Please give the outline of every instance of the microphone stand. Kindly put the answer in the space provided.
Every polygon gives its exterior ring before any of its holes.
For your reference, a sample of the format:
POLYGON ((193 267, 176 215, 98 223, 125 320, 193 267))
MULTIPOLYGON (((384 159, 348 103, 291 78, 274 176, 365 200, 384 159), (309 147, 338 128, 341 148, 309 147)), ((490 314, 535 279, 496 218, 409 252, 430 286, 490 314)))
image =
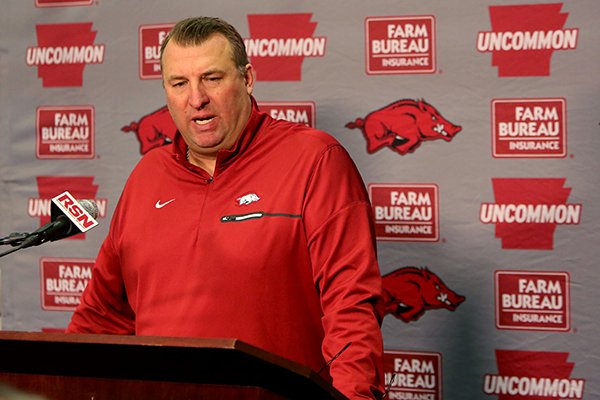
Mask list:
POLYGON ((15 232, 11 233, 10 235, 0 239, 0 245, 10 245, 14 247, 7 251, 0 253, 0 258, 4 256, 12 253, 24 248, 35 246, 42 244, 46 237, 40 234, 45 234, 45 232, 51 227, 47 226, 44 226, 39 229, 31 233, 15 232))
POLYGON ((17 246, 7 251, 0 253, 0 258, 17 251, 24 247, 21 246, 17 246))

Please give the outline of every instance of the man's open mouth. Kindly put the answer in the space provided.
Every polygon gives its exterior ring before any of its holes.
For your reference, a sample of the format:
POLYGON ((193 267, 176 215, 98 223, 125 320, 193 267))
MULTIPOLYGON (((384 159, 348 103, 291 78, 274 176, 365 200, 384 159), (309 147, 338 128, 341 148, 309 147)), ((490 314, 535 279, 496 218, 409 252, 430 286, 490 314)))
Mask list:
POLYGON ((207 117, 203 118, 194 118, 193 120, 195 124, 200 125, 204 125, 209 123, 216 117, 207 117))

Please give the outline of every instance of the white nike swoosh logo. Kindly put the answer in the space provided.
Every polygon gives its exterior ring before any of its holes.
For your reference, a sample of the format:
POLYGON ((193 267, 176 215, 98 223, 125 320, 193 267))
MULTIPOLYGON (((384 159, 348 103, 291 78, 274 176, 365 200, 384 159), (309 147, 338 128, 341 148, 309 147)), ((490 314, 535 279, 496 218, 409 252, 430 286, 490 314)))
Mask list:
POLYGON ((162 203, 161 204, 160 200, 157 200, 156 205, 155 203, 155 208, 159 209, 162 208, 168 204, 174 201, 175 200, 174 198, 162 203))

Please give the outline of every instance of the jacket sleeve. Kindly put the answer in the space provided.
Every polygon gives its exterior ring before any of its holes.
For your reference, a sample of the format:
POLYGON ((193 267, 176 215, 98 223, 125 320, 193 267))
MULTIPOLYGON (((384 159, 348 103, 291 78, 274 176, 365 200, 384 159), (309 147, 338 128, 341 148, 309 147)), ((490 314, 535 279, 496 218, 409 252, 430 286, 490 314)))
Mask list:
POLYGON ((75 311, 66 332, 73 333, 118 334, 135 334, 134 313, 128 303, 122 276, 118 254, 114 249, 110 234, 102 245, 92 271, 92 277, 82 295, 81 302, 75 311))
POLYGON ((325 335, 322 350, 325 360, 329 360, 349 343, 348 347, 330 365, 330 373, 335 387, 350 399, 378 399, 383 393, 383 342, 380 327, 382 318, 380 311, 382 284, 376 256, 376 248, 370 202, 359 173, 346 151, 340 146, 332 146, 326 151, 318 162, 310 180, 303 212, 315 284, 319 290, 323 315, 322 321, 325 335))

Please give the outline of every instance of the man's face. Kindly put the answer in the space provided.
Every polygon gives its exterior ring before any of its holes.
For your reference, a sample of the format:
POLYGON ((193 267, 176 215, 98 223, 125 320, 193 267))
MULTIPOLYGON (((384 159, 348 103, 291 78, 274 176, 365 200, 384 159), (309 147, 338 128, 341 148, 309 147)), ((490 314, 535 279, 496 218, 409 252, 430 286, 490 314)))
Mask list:
POLYGON ((214 158, 219 149, 232 147, 248 120, 251 110, 251 101, 249 96, 252 92, 254 80, 252 66, 248 64, 243 75, 233 62, 230 45, 223 35, 215 34, 200 45, 184 47, 172 41, 167 44, 162 57, 162 73, 168 108, 177 126, 194 157, 214 158))

